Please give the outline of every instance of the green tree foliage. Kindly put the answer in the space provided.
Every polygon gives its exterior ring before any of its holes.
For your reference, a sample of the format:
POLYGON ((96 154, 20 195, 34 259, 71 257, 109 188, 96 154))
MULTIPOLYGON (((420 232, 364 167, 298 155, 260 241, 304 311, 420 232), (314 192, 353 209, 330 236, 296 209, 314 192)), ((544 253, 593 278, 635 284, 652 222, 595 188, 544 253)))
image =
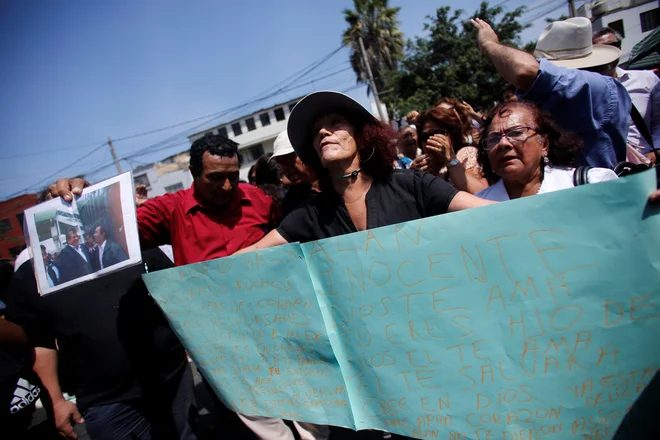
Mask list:
MULTIPOLYGON (((403 35, 398 28, 399 23, 397 19, 397 15, 400 8, 396 7, 390 7, 387 0, 354 0, 354 10, 346 9, 343 13, 348 26, 343 35, 343 41, 351 50, 350 61, 358 79, 358 83, 368 83, 369 79, 366 66, 361 55, 359 38, 362 37, 370 67, 378 90, 383 90, 384 82, 383 76, 385 72, 396 70, 398 66, 398 60, 402 57, 404 44, 403 35)), ((368 93, 372 92, 369 86, 368 93)))
MULTIPOLYGON (((395 119, 399 118, 412 110, 422 111, 433 105, 442 97, 453 97, 462 99, 474 106, 491 107, 495 101, 501 100, 501 93, 505 84, 496 72, 492 64, 479 52, 477 44, 477 33, 462 10, 451 11, 451 7, 440 7, 434 16, 428 16, 425 28, 429 35, 407 42, 405 55, 402 59, 398 70, 387 72, 386 91, 382 99, 387 103, 395 119)), ((471 17, 479 17, 489 22, 503 43, 515 47, 520 47, 520 33, 525 27, 517 21, 524 11, 523 7, 505 13, 501 7, 489 7, 488 3, 483 2, 480 7, 471 17)))

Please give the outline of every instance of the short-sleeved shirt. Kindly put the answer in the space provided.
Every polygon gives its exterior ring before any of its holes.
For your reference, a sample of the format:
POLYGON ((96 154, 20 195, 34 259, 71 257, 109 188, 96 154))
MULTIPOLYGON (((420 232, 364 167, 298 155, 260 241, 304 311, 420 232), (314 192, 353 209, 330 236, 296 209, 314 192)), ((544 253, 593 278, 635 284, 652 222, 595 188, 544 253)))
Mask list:
MULTIPOLYGON (((446 213, 452 200, 458 192, 454 187, 433 175, 416 170, 394 170, 386 179, 373 181, 371 187, 366 195, 367 215, 367 229, 371 229, 446 213)), ((295 210, 284 219, 277 230, 287 242, 307 242, 350 233, 357 231, 342 198, 333 191, 325 191, 295 210)))
POLYGON ((62 374, 60 379, 64 386, 77 397, 79 406, 84 409, 91 407, 124 401, 144 396, 145 391, 159 388, 180 373, 187 364, 184 349, 157 305, 149 295, 141 276, 147 269, 151 272, 172 267, 171 262, 158 248, 142 252, 143 264, 130 267, 50 295, 39 296, 31 261, 24 263, 12 277, 8 302, 7 319, 23 327, 33 345, 58 350, 62 374))
POLYGON ((614 168, 616 164, 626 159, 627 138, 630 121, 631 101, 627 91, 621 83, 613 78, 586 71, 559 67, 544 59, 540 59, 538 76, 528 91, 521 91, 521 98, 537 103, 544 111, 548 112, 561 127, 578 135, 584 141, 584 149, 578 157, 578 164, 595 167, 614 168))
POLYGON ((279 214, 271 199, 258 188, 247 184, 239 184, 234 198, 225 209, 216 209, 203 206, 195 195, 195 187, 151 199, 142 204, 137 210, 138 227, 142 248, 150 248, 171 243, 173 249, 175 265, 185 265, 227 256, 260 240, 274 225, 279 214))

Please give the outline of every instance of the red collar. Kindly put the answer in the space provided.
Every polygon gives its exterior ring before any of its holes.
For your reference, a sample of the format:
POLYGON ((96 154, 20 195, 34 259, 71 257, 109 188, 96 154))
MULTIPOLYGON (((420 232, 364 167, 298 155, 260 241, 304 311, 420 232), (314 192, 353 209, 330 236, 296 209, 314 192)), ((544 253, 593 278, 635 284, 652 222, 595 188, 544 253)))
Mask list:
MULTIPOLYGON (((184 212, 187 214, 195 208, 203 209, 204 207, 202 203, 197 199, 195 192, 195 184, 193 183, 191 187, 187 190, 185 194, 184 205, 184 212)), ((250 200, 242 189, 238 186, 235 193, 234 197, 225 210, 230 210, 234 208, 240 204, 251 204, 250 200)))

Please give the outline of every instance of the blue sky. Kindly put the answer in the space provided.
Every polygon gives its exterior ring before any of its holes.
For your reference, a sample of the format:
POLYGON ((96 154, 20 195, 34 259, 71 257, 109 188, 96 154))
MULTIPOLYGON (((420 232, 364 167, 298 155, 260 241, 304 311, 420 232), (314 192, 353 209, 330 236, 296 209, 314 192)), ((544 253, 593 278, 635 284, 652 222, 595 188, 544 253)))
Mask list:
MULTIPOLYGON (((61 169, 59 176, 82 174, 111 162, 109 150, 99 146, 110 136, 116 139, 215 113, 249 101, 339 47, 345 24, 341 10, 352 6, 352 0, 295 0, 277 1, 257 0, 229 1, 118 0, 111 2, 72 0, 63 2, 22 0, 0 4, 0 171, 0 200, 28 188, 37 192, 40 181, 61 169)), ((210 119, 196 130, 191 129, 203 121, 115 143, 117 154, 122 157, 176 135, 171 148, 144 155, 122 163, 124 170, 143 163, 148 163, 186 149, 184 129, 195 131, 270 105, 322 88, 345 90, 355 86, 354 73, 346 71, 259 103, 222 118, 210 119)), ((400 6, 401 29, 407 38, 423 34, 424 17, 443 4, 430 0, 391 0, 391 4, 400 6)), ((348 50, 342 50, 302 82, 348 68, 348 50)), ((541 19, 522 36, 525 41, 535 39, 544 27, 541 19)), ((466 0, 448 3, 472 13, 478 6, 479 1, 466 0)), ((361 87, 348 92, 363 103, 367 102, 365 88, 361 87)), ((92 176, 95 181, 113 175, 115 167, 108 167, 92 176)), ((528 18, 552 4, 541 0, 529 5, 538 7, 528 18)), ((504 6, 510 8, 523 4, 523 0, 507 0, 504 6)))

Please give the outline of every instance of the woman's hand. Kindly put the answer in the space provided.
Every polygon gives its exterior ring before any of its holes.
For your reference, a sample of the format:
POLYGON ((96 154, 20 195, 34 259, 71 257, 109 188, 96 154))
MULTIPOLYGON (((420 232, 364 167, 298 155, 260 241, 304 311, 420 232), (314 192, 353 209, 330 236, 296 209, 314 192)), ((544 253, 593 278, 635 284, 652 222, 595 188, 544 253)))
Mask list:
POLYGON ((415 110, 411 110, 406 116, 406 119, 407 123, 411 125, 415 124, 416 120, 419 115, 419 112, 415 110))
POLYGON ((456 158, 451 142, 447 136, 439 134, 437 134, 430 137, 425 146, 425 151, 427 151, 432 160, 435 164, 438 170, 447 165, 451 160, 456 158))
POLYGON ((411 169, 418 169, 422 171, 426 171, 426 168, 428 168, 427 162, 428 158, 426 154, 420 154, 414 159, 409 167, 411 169))
POLYGON ((148 200, 148 191, 146 185, 142 184, 144 185, 139 185, 135 187, 135 193, 134 198, 136 207, 138 207, 148 200))

